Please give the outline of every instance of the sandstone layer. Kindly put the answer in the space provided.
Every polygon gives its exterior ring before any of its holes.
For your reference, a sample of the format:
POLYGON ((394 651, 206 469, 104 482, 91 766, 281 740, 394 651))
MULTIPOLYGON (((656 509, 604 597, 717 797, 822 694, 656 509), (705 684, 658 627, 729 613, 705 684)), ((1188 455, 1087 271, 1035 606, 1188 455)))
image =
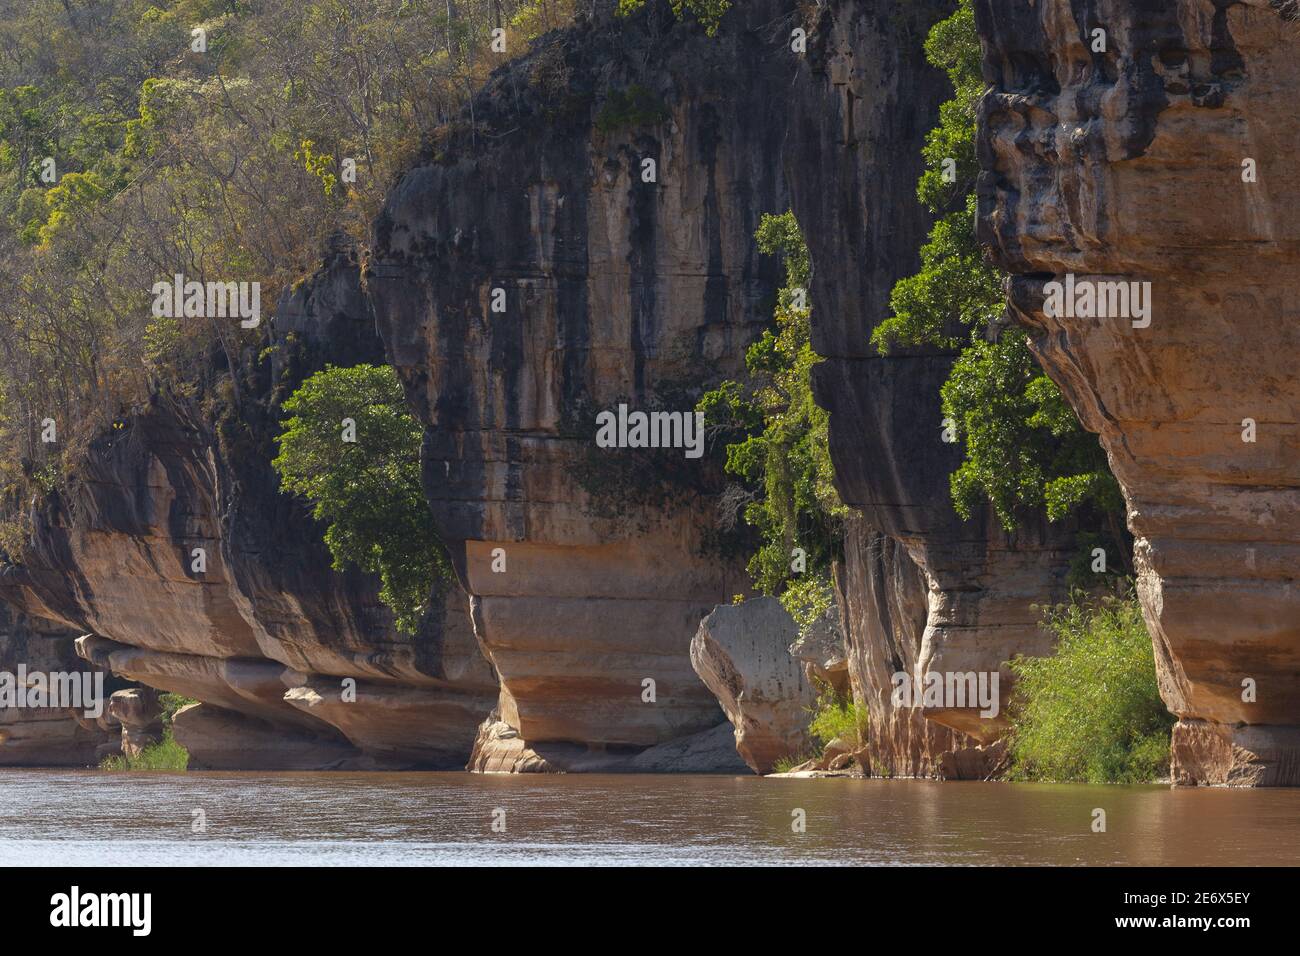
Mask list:
MULTIPOLYGON (((245 373, 233 407, 210 413, 197 402, 161 394, 123 418, 123 426, 97 441, 68 487, 32 504, 32 547, 0 574, 0 597, 12 605, 78 630, 81 656, 119 675, 257 720, 287 737, 323 741, 395 766, 463 766, 477 726, 495 698, 495 679, 476 647, 463 594, 453 587, 437 596, 416 638, 397 633, 370 577, 333 571, 318 527, 301 503, 281 494, 270 467, 279 401, 325 362, 348 365, 381 359, 372 316, 360 289, 355 254, 340 246, 318 276, 286 295, 275 312, 271 357, 245 373), (355 682, 355 700, 344 703, 344 679, 355 682)), ((266 766, 275 751, 265 751, 257 766, 266 766)), ((194 738, 207 744, 216 738, 209 733, 194 738)))
POLYGON ((1291 4, 1186 0, 1161 4, 1094 0, 1015 5, 976 0, 989 91, 980 114, 980 231, 1002 267, 1015 274, 1008 288, 1015 315, 1030 331, 1035 352, 1088 427, 1100 435, 1127 501, 1141 603, 1154 643, 1162 697, 1179 719, 1174 731, 1173 771, 1176 782, 1291 786, 1300 783, 1300 449, 1296 262, 1300 260, 1300 175, 1293 160, 1300 122, 1294 103, 1300 83, 1300 27, 1291 4), (1113 308, 1106 317, 1084 317, 1078 309, 1047 309, 1046 282, 1124 282, 1136 296, 1149 288, 1149 315, 1113 308), (1093 52, 1096 29, 1105 31, 1105 51, 1093 52))

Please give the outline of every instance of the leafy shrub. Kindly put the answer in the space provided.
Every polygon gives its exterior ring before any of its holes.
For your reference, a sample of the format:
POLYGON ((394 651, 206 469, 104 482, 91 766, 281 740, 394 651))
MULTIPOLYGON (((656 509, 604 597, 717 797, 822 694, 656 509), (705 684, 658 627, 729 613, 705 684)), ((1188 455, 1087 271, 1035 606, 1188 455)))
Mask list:
MULTIPOLYGON (((891 315, 874 330, 871 341, 884 354, 897 345, 932 345, 961 352, 942 391, 943 416, 951 419, 965 458, 949 482, 955 507, 966 518, 986 500, 1009 532, 1030 512, 1045 513, 1052 522, 1076 514, 1093 544, 1100 534, 1110 539, 1108 551, 1126 565, 1131 544, 1116 515, 1122 514, 1122 498, 1097 436, 1085 431, 1053 381, 1045 375, 1030 350, 1023 330, 999 327, 1003 310, 1002 275, 986 263, 975 236, 977 159, 975 151, 976 109, 984 88, 972 0, 962 0, 954 15, 934 25, 924 45, 929 62, 948 73, 955 95, 940 107, 939 125, 929 132, 923 152, 927 168, 917 186, 918 199, 938 217, 920 251, 921 271, 898 281, 891 292, 891 315)), ((1075 576, 1078 583, 1096 579, 1075 576)))
MULTIPOLYGON (((732 5, 732 0, 670 0, 673 12, 679 19, 688 9, 704 27, 708 36, 713 36, 719 27, 721 18, 732 5)), ((643 8, 647 0, 619 0, 618 12, 620 16, 628 16, 643 8)))
POLYGON ((812 714, 808 729, 811 736, 819 743, 822 750, 835 739, 841 739, 848 743, 862 745, 866 740, 868 717, 867 709, 859 705, 850 698, 839 697, 827 688, 820 696, 812 714))
POLYGON ((1077 593, 1069 604, 1050 610, 1044 623, 1059 637, 1055 653, 1049 657, 1019 657, 1010 665, 1018 680, 1009 711, 1013 726, 1010 742, 1013 778, 1030 780, 1132 783, 1152 781, 1166 773, 1169 757, 1169 738, 1173 720, 1159 695, 1151 643, 1136 598, 1107 598, 1090 602, 1077 593))
POLYGON ((808 250, 793 214, 764 215, 754 237, 761 253, 782 256, 786 272, 785 284, 779 291, 774 314, 775 324, 746 350, 746 379, 726 382, 703 396, 696 408, 704 414, 707 432, 727 442, 727 472, 740 480, 728 499, 741 509, 746 523, 756 530, 761 540, 747 567, 755 586, 766 594, 782 594, 782 604, 803 624, 829 606, 829 570, 842 538, 842 521, 847 512, 834 487, 828 440, 828 414, 812 399, 811 370, 821 360, 811 347, 808 290, 811 269, 808 250), (792 567, 795 547, 802 549, 802 568, 792 567))

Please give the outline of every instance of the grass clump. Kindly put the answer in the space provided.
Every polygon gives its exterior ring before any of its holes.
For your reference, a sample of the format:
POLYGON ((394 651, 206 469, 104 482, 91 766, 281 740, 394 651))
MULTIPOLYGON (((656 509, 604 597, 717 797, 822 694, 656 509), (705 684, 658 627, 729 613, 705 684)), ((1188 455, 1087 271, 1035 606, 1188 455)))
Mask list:
POLYGON ((1170 733, 1173 721, 1159 695, 1151 643, 1136 599, 1132 595, 1090 601, 1076 593, 1068 604, 1052 609, 1043 622, 1059 638, 1055 654, 1049 657, 1019 657, 1009 665, 1018 679, 1009 714, 1013 727, 1010 739, 1011 779, 1064 782, 1113 783, 1147 783, 1164 776, 1168 766, 1170 733))
POLYGON ((114 771, 182 771, 188 768, 189 755, 185 748, 173 738, 172 722, 177 710, 199 701, 176 693, 167 692, 160 695, 161 717, 164 729, 162 739, 158 742, 143 748, 139 754, 133 756, 125 754, 107 756, 101 761, 100 769, 114 771))
POLYGON ((133 756, 124 754, 105 757, 101 764, 101 769, 113 771, 180 771, 188 768, 189 755, 185 748, 174 739, 171 728, 167 726, 161 740, 157 743, 144 748, 139 754, 133 756))

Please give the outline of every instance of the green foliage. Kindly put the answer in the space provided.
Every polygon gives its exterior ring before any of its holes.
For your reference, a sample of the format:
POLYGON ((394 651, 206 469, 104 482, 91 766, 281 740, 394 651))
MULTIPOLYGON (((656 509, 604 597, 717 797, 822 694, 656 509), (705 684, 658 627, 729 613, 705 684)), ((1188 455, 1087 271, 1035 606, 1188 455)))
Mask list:
MULTIPOLYGON (((713 36, 719 27, 721 18, 732 5, 731 0, 670 0, 673 12, 680 19, 688 9, 704 27, 708 36, 713 36)), ((629 16, 645 6, 646 0, 619 0, 618 12, 620 16, 629 16)))
POLYGON ((828 416, 812 399, 811 370, 820 359, 811 347, 807 287, 810 277, 808 250, 792 214, 764 215, 755 236, 761 253, 783 256, 787 277, 775 307, 775 325, 750 346, 746 355, 747 379, 743 382, 728 381, 703 396, 696 408, 704 413, 707 429, 728 442, 726 471, 741 480, 730 500, 743 504, 744 520, 760 534, 760 544, 747 566, 754 583, 763 593, 778 594, 789 585, 794 593, 782 600, 793 613, 811 613, 825 595, 827 574, 840 539, 842 519, 847 512, 835 491, 827 438, 828 416), (797 546, 806 552, 806 575, 821 582, 812 585, 792 571, 792 552, 797 546))
POLYGON ((1010 743, 1013 778, 1030 780, 1134 783, 1151 781, 1166 774, 1169 760, 1169 738, 1173 720, 1159 696, 1151 644, 1137 600, 1131 596, 1089 602, 1077 593, 1070 604, 1053 609, 1044 621, 1059 639, 1053 657, 1020 657, 1010 663, 1017 681, 1009 712, 1013 727, 1010 743))
POLYGON ((326 196, 332 196, 338 181, 332 170, 335 166, 335 158, 331 155, 314 152, 315 143, 310 139, 303 139, 294 154, 294 159, 302 164, 304 169, 321 181, 323 191, 326 196))
POLYGON ((772 769, 772 773, 781 774, 790 772, 797 766, 805 762, 810 757, 802 755, 791 755, 778 758, 773 762, 772 769))
POLYGON ((811 573, 796 577, 789 581, 779 599, 783 607, 793 618, 801 633, 833 606, 835 597, 833 585, 827 573, 811 573))
POLYGON ((966 200, 964 209, 944 216, 935 223, 927 241, 920 250, 922 268, 919 273, 899 280, 891 291, 890 304, 892 314, 872 332, 872 343, 883 352, 888 352, 894 344, 932 344, 954 350, 970 340, 972 329, 981 331, 1002 312, 1003 298, 998 272, 985 262, 974 235, 975 196, 973 192, 966 200))
POLYGON ((177 711, 192 704, 199 703, 199 701, 174 692, 166 692, 159 695, 159 700, 161 707, 161 718, 164 726, 170 726, 177 711))
POLYGON ((824 748, 834 740, 838 739, 860 748, 867 741, 868 714, 867 709, 850 699, 837 696, 829 689, 825 689, 820 696, 812 714, 808 729, 811 736, 824 748))
POLYGON ((1056 385, 1040 369, 1021 330, 1011 328, 989 337, 1004 307, 1000 273, 985 262, 975 237, 976 105, 983 89, 979 44, 970 0, 963 0, 957 12, 932 28, 925 45, 929 61, 949 74, 955 96, 941 107, 939 125, 929 133, 924 151, 927 168, 918 185, 918 199, 939 217, 921 251, 921 271, 898 282, 891 293, 891 315, 874 330, 871 341, 883 353, 895 346, 933 345, 961 351, 942 393, 944 415, 953 419, 965 458, 949 482, 957 511, 968 519, 979 502, 989 500, 1006 530, 1013 530, 1026 512, 1041 511, 1055 522, 1073 514, 1113 535, 1116 552, 1126 557, 1129 547, 1114 516, 1123 509, 1122 499, 1097 437, 1084 431, 1056 385))
POLYGON ((625 128, 655 125, 667 119, 671 115, 665 104, 650 90, 639 84, 633 84, 625 90, 614 90, 608 96, 595 120, 596 127, 601 133, 609 134, 625 128))
POLYGON ((257 0, 25 0, 0 6, 0 291, 8 312, 0 328, 0 444, 14 453, 0 457, 0 495, 27 491, 33 466, 65 468, 114 417, 162 387, 208 397, 222 388, 218 376, 247 380, 269 323, 256 330, 204 319, 153 320, 149 308, 152 283, 179 273, 200 281, 258 281, 263 304, 275 303, 284 287, 315 267, 328 237, 341 231, 363 240, 391 184, 507 57, 524 52, 527 38, 572 21, 572 0, 257 0), (59 442, 42 443, 33 424, 48 416, 59 421, 59 442), (207 32, 207 52, 192 51, 190 30, 200 24, 207 32), (507 29, 508 54, 490 50, 492 29, 507 29))
POLYGON ((138 755, 114 755, 106 757, 101 761, 100 769, 110 771, 182 771, 188 769, 189 755, 185 748, 175 740, 171 728, 167 727, 160 742, 144 747, 138 755))
POLYGON ((284 490, 307 498, 313 505, 313 517, 326 524, 324 539, 340 572, 350 565, 380 576, 382 601, 393 610, 399 630, 414 634, 431 591, 450 572, 421 486, 420 463, 421 427, 409 413, 395 372, 388 366, 361 365, 351 368, 328 367, 307 379, 282 406, 288 415, 278 440, 281 453, 271 462, 281 477, 284 490), (355 442, 344 441, 344 419, 355 422, 355 442))
POLYGON ((1016 508, 1045 509, 1050 519, 1058 520, 1087 503, 1097 503, 1103 511, 1119 510, 1123 506, 1117 483, 1104 467, 1099 467, 1097 438, 1081 429, 1059 390, 1043 373, 1030 352, 1024 331, 1008 328, 995 343, 978 339, 962 352, 941 392, 944 415, 953 419, 966 441, 966 458, 950 479, 952 495, 957 511, 968 519, 981 498, 991 500, 1006 530, 1014 530, 1016 508))

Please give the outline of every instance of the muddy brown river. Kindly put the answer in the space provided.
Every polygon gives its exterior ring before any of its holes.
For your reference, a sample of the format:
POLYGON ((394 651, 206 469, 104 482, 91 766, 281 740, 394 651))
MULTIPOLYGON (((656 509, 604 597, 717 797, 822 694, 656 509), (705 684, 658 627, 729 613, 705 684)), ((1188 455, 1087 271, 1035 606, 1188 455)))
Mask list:
POLYGON ((0 769, 0 865, 204 865, 575 864, 580 865, 801 864, 1300 865, 1300 790, 1178 790, 1157 786, 1101 786, 705 776, 489 776, 460 773, 125 773, 0 769), (1096 809, 1105 811, 1105 832, 1093 832, 1096 809))

